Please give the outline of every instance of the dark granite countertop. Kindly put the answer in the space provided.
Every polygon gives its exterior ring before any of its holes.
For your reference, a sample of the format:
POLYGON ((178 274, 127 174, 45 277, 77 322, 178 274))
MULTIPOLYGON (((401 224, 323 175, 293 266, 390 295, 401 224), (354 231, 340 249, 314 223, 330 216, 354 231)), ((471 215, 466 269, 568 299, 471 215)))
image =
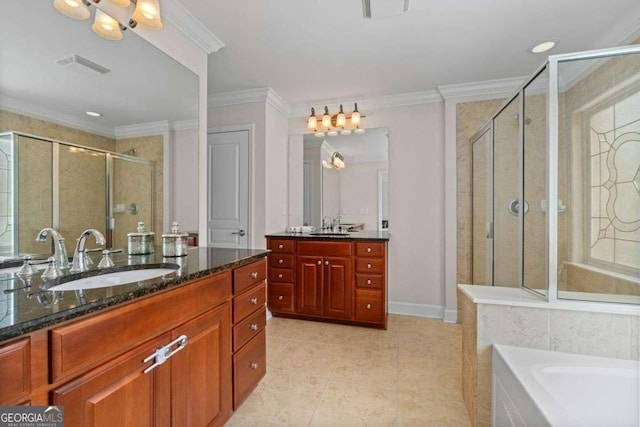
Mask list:
POLYGON ((314 233, 295 233, 285 232, 268 234, 264 237, 279 238, 294 238, 332 240, 357 240, 380 241, 390 241, 390 233, 387 231, 361 231, 359 232, 350 232, 346 234, 334 234, 328 233, 324 234, 320 232, 314 233))
MULTIPOLYGON (((39 274, 32 276, 31 286, 27 287, 23 279, 18 278, 12 273, 3 273, 0 268, 0 342, 71 319, 145 296, 216 272, 250 263, 267 255, 268 250, 225 249, 200 247, 202 248, 190 248, 186 257, 162 258, 161 248, 156 248, 156 255, 130 256, 119 254, 112 254, 116 267, 135 269, 137 265, 167 263, 180 265, 180 269, 166 278, 160 278, 109 287, 79 291, 61 291, 57 292, 45 291, 40 287, 43 283, 39 274)), ((94 255, 94 261, 97 265, 98 257, 94 255)))

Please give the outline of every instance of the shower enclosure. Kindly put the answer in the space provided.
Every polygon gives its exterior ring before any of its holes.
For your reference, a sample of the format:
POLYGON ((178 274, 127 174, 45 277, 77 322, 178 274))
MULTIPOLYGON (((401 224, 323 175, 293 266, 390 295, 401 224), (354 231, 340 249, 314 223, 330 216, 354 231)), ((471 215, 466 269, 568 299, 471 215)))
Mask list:
POLYGON ((594 51, 551 56, 492 117, 472 138, 472 280, 474 284, 524 287, 552 301, 559 298, 634 303, 640 303, 640 46, 631 46, 594 51))
POLYGON ((84 229, 94 228, 102 232, 107 240, 107 247, 126 248, 127 232, 135 231, 137 222, 142 221, 152 227, 154 216, 153 190, 155 162, 135 157, 17 132, 0 133, 0 256, 10 257, 25 253, 48 253, 50 249, 35 241, 36 234, 44 227, 57 228, 65 238, 67 253, 72 253, 75 247, 75 240, 84 229))

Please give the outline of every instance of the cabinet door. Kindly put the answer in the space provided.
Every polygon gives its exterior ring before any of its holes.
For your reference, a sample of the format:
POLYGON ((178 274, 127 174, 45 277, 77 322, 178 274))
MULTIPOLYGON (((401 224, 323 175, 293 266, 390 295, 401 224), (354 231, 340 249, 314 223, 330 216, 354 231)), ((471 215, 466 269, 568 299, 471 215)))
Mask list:
POLYGON ((188 341, 186 347, 171 358, 172 368, 172 426, 179 427, 186 426, 214 426, 221 425, 230 417, 232 410, 231 345, 231 312, 229 302, 211 310, 175 329, 172 333, 172 340, 186 334, 188 341))
POLYGON ((328 317, 350 319, 352 314, 352 292, 353 294, 351 258, 338 257, 326 257, 323 259, 324 279, 324 296, 323 315, 328 317))
POLYGON ((170 424, 170 370, 169 363, 160 366, 145 374, 144 369, 151 365, 153 361, 142 363, 145 358, 170 341, 170 335, 167 333, 136 348, 97 368, 86 373, 72 382, 53 390, 53 404, 65 406, 65 424, 72 426, 110 427, 115 426, 164 426, 170 424))
POLYGON ((297 299, 296 312, 301 314, 322 315, 322 287, 323 265, 321 257, 313 256, 299 256, 297 259, 297 286, 296 293, 297 299))

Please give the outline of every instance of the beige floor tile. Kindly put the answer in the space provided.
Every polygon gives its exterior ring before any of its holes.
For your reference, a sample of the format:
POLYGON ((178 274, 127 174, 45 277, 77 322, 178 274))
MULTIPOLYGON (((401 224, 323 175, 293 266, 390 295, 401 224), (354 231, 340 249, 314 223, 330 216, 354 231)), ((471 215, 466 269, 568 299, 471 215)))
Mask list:
POLYGON ((310 420, 326 386, 328 380, 313 376, 303 376, 283 371, 271 369, 255 390, 246 400, 236 413, 239 418, 239 423, 245 419, 258 420, 275 425, 307 425, 310 420))
POLYGON ((296 338, 301 335, 304 336, 312 333, 313 330, 325 328, 325 324, 317 322, 305 321, 301 320, 275 317, 272 317, 268 322, 268 326, 266 329, 266 334, 272 336, 290 339, 296 338))
POLYGON ((382 351, 370 351, 360 350, 351 355, 355 356, 350 364, 338 368, 333 371, 330 379, 337 382, 342 382, 367 386, 378 388, 387 388, 396 389, 398 385, 398 359, 397 354, 392 354, 382 351))
POLYGON ((459 402, 463 402, 461 379, 461 369, 459 359, 448 360, 407 357, 401 356, 399 360, 399 387, 401 390, 417 392, 434 400, 446 400, 459 402))
POLYGON ((363 386, 341 382, 329 381, 311 421, 311 426, 395 426, 397 415, 397 395, 395 390, 363 386))
POLYGON ((290 339, 286 338, 276 337, 278 336, 266 335, 267 361, 267 367, 271 366, 280 355, 285 347, 289 343, 290 339))
POLYGON ((333 344, 316 343, 305 341, 291 340, 282 351, 280 355, 272 364, 272 369, 283 370, 298 375, 311 375, 323 378, 328 378, 335 369, 349 367, 356 358, 353 353, 349 348, 333 344))
POLYGON ((399 354, 412 357, 435 358, 448 360, 452 358, 460 358, 462 350, 461 342, 461 338, 456 335, 441 333, 432 333, 431 335, 423 337, 415 337, 403 336, 399 337, 399 354))
POLYGON ((410 427, 418 426, 425 427, 433 426, 444 427, 462 427, 471 426, 464 403, 456 402, 429 399, 430 397, 418 392, 400 390, 398 398, 398 425, 410 427))

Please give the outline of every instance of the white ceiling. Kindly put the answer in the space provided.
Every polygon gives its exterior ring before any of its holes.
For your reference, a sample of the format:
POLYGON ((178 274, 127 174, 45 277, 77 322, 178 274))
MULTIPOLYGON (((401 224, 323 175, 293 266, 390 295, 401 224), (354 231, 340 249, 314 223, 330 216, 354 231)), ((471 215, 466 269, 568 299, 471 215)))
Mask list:
POLYGON ((159 121, 198 120, 198 80, 196 75, 129 30, 121 41, 108 41, 97 36, 91 29, 94 6, 91 19, 79 21, 67 17, 56 11, 51 0, 3 0, 0 7, 3 16, 12 17, 3 21, 0 37, 0 102, 4 108, 38 114, 58 122, 92 130, 108 136, 114 136, 115 128, 159 121), (61 67, 54 61, 72 54, 78 54, 111 70, 108 74, 86 76, 61 67), (84 114, 88 110, 104 113, 101 118, 90 118, 84 114))
POLYGON ((640 2, 636 0, 438 0, 411 0, 409 12, 399 16, 366 20, 362 16, 362 0, 289 0, 267 1, 245 0, 181 0, 179 1, 227 46, 209 57, 209 94, 266 87, 270 87, 292 105, 297 106, 323 100, 340 100, 344 102, 364 98, 435 89, 439 85, 455 84, 530 75, 543 62, 546 56, 529 54, 526 49, 541 41, 554 38, 560 42, 549 54, 553 54, 607 47, 630 41, 640 27, 640 2))

